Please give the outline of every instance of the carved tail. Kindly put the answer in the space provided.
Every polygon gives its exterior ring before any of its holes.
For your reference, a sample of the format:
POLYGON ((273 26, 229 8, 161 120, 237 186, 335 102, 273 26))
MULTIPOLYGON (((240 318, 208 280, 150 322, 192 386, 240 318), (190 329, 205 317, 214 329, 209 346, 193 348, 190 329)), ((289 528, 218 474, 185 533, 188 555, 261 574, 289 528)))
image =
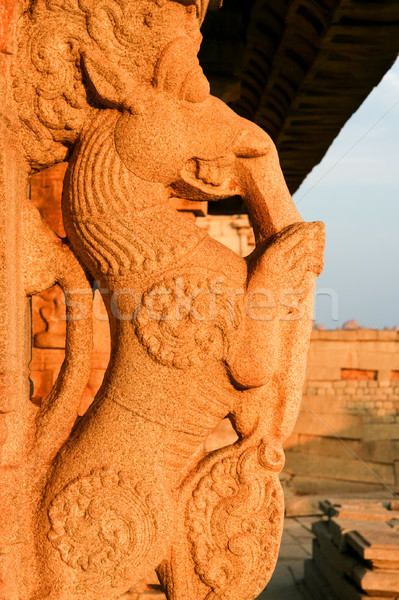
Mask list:
POLYGON ((283 524, 284 502, 278 475, 284 465, 284 456, 281 446, 277 440, 264 441, 256 435, 215 452, 204 458, 195 471, 182 485, 178 501, 178 520, 175 538, 168 557, 158 568, 158 573, 170 600, 252 600, 262 591, 272 576, 278 556, 283 524))

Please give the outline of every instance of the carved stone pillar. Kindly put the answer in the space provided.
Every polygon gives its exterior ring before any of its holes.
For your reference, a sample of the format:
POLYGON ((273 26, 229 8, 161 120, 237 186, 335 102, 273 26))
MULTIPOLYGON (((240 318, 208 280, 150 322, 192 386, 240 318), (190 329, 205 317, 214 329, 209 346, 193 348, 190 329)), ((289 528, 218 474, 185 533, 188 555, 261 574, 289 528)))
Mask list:
POLYGON ((18 117, 10 107, 11 85, 10 70, 11 58, 16 49, 15 30, 16 20, 20 14, 22 3, 16 0, 7 0, 1 5, 0 22, 0 92, 1 98, 0 121, 0 356, 0 492, 2 509, 0 517, 0 596, 12 600, 19 600, 18 592, 24 557, 20 540, 28 534, 21 516, 24 503, 19 483, 24 474, 26 459, 32 441, 30 428, 32 413, 29 397, 30 326, 29 321, 29 304, 25 293, 22 250, 23 226, 22 207, 28 193, 28 169, 18 135, 18 117))
MULTIPOLYGON (((285 505, 278 476, 284 464, 282 445, 291 432, 299 409, 312 322, 314 285, 323 263, 324 233, 321 223, 303 223, 284 182, 275 148, 267 134, 212 96, 197 57, 208 0, 21 0, 14 15, 11 4, 1 15, 6 52, 3 67, 4 108, 1 114, 0 187, 2 241, 0 273, 2 406, 2 519, 0 528, 3 598, 22 600, 118 600, 155 569, 169 600, 254 600, 269 581, 277 559, 285 505), (65 358, 49 395, 40 402, 29 399, 27 299, 56 285, 62 288, 66 301, 65 358), (218 243, 172 206, 225 199, 240 195, 246 203, 255 235, 255 249, 246 259, 218 243), (28 176, 66 160, 68 164, 62 199, 63 224, 68 239, 56 237, 26 194, 28 176), (111 356, 102 384, 89 410, 79 417, 92 366, 94 288, 101 294, 110 320, 111 356), (203 440, 227 417, 237 435, 236 442, 202 456, 203 440)), ((37 345, 47 342, 45 334, 36 336, 37 345)), ((42 314, 51 328, 51 310, 42 314)))
MULTIPOLYGON (((46 230, 29 204, 29 178, 31 171, 24 139, 26 134, 16 106, 13 87, 18 49, 18 29, 22 15, 29 3, 24 0, 3 0, 0 9, 0 272, 0 492, 1 501, 0 522, 0 597, 9 600, 20 600, 31 596, 35 581, 34 548, 38 498, 37 488, 42 488, 44 472, 49 468, 54 442, 46 431, 43 446, 38 442, 39 410, 31 400, 31 383, 29 377, 29 365, 31 358, 31 332, 29 296, 49 286, 56 278, 52 271, 59 273, 64 262, 68 262, 68 252, 63 252, 58 243, 46 230)), ((69 269, 81 272, 73 259, 69 258, 69 269)))

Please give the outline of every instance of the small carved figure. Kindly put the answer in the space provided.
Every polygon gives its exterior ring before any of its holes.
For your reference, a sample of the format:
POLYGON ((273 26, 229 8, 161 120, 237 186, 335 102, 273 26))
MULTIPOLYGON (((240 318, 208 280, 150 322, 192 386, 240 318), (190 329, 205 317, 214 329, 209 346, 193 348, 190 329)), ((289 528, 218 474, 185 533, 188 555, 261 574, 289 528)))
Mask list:
MULTIPOLYGON (((155 567, 170 600, 254 600, 270 579, 277 559, 283 522, 283 498, 278 475, 284 464, 282 442, 291 433, 299 408, 312 320, 314 284, 323 264, 324 232, 321 223, 303 224, 284 182, 275 148, 267 134, 211 96, 197 57, 208 0, 36 0, 21 34, 21 52, 27 52, 26 38, 48 17, 47 25, 29 45, 34 71, 16 76, 15 92, 28 141, 35 131, 43 143, 25 142, 29 162, 39 168, 68 156, 69 164, 63 195, 64 225, 73 253, 102 291, 110 322, 112 355, 101 389, 89 410, 76 424, 46 472, 40 494, 35 535, 36 578, 29 597, 33 600, 117 600, 155 567), (214 201, 240 194, 246 203, 255 232, 256 249, 243 260, 169 206, 170 197, 214 201), (240 437, 236 443, 201 458, 198 452, 203 439, 227 416, 240 437), (19 95, 29 79, 37 112, 32 113, 29 92, 19 95)), ((48 419, 59 403, 48 403, 48 419)))
POLYGON ((37 297, 37 306, 32 306, 36 310, 41 322, 42 328, 34 334, 34 345, 39 348, 57 348, 61 349, 65 348, 65 308, 62 302, 62 295, 61 290, 57 287, 53 287, 46 291, 39 297, 37 297))

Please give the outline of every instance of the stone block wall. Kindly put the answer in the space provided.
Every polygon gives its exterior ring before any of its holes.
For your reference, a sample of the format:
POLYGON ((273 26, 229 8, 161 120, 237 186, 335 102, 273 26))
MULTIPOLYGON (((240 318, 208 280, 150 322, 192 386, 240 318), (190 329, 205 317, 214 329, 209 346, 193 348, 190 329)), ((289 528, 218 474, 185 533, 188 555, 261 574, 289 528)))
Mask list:
POLYGON ((356 415, 364 415, 364 422, 379 422, 396 423, 399 415, 399 380, 394 380, 388 381, 364 380, 360 378, 359 380, 320 382, 319 381, 313 382, 306 389, 306 395, 311 396, 320 396, 324 395, 333 398, 336 405, 340 407, 349 414, 356 415))
POLYGON ((286 488, 294 493, 320 493, 371 492, 379 490, 399 490, 399 334, 395 331, 359 330, 350 331, 313 331, 306 380, 300 414, 293 434, 286 444, 287 464, 283 477, 286 488))

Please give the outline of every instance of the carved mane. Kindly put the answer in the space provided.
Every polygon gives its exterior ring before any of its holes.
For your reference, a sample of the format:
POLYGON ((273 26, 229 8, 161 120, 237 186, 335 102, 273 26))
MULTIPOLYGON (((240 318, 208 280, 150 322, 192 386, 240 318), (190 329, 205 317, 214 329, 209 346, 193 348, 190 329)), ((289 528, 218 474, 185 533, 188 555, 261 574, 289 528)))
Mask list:
POLYGON ((88 267, 99 275, 118 276, 144 272, 148 275, 160 271, 183 257, 203 239, 207 234, 168 205, 166 189, 156 184, 147 184, 130 172, 122 161, 115 147, 114 136, 115 126, 120 115, 118 111, 102 110, 83 133, 72 158, 67 174, 63 200, 64 225, 74 248, 88 267), (159 247, 159 231, 163 231, 163 248, 159 247))

